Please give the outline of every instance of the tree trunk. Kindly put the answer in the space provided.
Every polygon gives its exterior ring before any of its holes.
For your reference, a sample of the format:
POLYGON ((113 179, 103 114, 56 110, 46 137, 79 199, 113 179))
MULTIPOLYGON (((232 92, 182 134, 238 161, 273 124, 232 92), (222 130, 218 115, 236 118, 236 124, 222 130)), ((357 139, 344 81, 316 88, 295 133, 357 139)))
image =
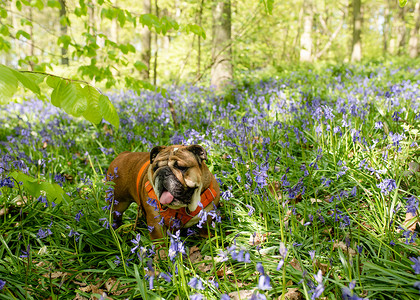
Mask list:
POLYGON ((388 47, 390 28, 390 1, 388 0, 386 6, 385 4, 384 16, 383 35, 383 55, 387 55, 386 54, 388 51, 388 47))
MULTIPOLYGON (((116 43, 118 43, 118 29, 117 18, 113 18, 111 21, 110 34, 111 40, 115 42, 116 43)), ((112 6, 117 7, 118 7, 118 5, 117 0, 111 0, 112 6)))
POLYGON ((361 0, 353 0, 353 35, 352 48, 351 61, 353 62, 357 62, 361 60, 362 56, 361 34, 362 26, 361 0))
MULTIPOLYGON (((27 26, 29 27, 29 31, 30 39, 28 42, 28 49, 29 51, 28 56, 31 56, 31 60, 30 58, 28 61, 30 68, 31 71, 34 71, 35 64, 32 60, 32 59, 35 55, 35 40, 33 34, 33 26, 27 26)), ((29 20, 33 21, 33 14, 32 7, 28 6, 29 14, 29 20)))
MULTIPOLYGON (((144 80, 148 80, 150 76, 150 71, 151 49, 151 32, 147 26, 144 26, 141 31, 141 44, 142 48, 141 53, 141 59, 143 63, 147 66, 147 69, 141 71, 141 79, 144 80)), ((143 13, 146 14, 150 14, 151 12, 151 0, 143 0, 143 13)))
MULTIPOLYGON (((59 2, 61 6, 61 8, 59 12, 60 28, 60 32, 61 36, 66 35, 67 35, 68 31, 67 22, 63 20, 67 17, 66 12, 66 0, 59 0, 59 2)), ((69 59, 67 55, 68 51, 68 49, 62 46, 61 51, 61 64, 64 65, 69 65, 69 59)))
POLYGON ((397 54, 400 55, 404 53, 406 41, 406 27, 405 22, 405 7, 399 7, 398 15, 397 38, 397 48, 398 46, 397 54))
POLYGON ((313 19, 313 15, 312 0, 306 0, 304 4, 303 11, 303 33, 300 40, 300 62, 312 62, 312 33, 313 19))
MULTIPOLYGON (((155 45, 154 60, 154 70, 153 83, 156 87, 157 79, 157 71, 158 53, 158 35, 155 31, 154 37, 155 37, 154 43, 155 45)), ((159 19, 159 9, 157 1, 159 0, 155 0, 155 14, 159 19)))
POLYGON ((419 54, 420 24, 420 2, 417 2, 415 5, 413 17, 414 17, 414 23, 415 21, 414 27, 412 30, 409 42, 409 54, 411 58, 416 58, 419 54))
MULTIPOLYGON (((198 43, 197 64, 197 75, 198 77, 201 72, 201 37, 199 34, 198 39, 198 43)), ((201 28, 202 24, 202 16, 204 0, 201 0, 199 10, 198 20, 198 24, 201 28)))
POLYGON ((221 90, 223 86, 229 83, 233 77, 231 41, 231 0, 219 0, 214 2, 212 11, 213 15, 212 45, 212 63, 213 61, 211 72, 211 83, 217 90, 221 90))

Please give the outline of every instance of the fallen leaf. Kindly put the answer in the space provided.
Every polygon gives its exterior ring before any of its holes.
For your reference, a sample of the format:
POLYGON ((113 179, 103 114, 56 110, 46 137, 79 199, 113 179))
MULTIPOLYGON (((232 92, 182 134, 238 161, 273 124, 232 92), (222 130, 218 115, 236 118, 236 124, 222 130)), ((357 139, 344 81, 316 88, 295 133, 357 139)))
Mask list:
POLYGON ((300 265, 298 260, 295 258, 293 258, 293 259, 289 261, 289 263, 294 269, 298 271, 302 271, 302 269, 300 265))
POLYGON ((355 250, 350 247, 346 247, 348 246, 343 242, 341 241, 338 243, 334 243, 333 248, 335 249, 340 248, 343 252, 347 253, 351 256, 355 256, 357 254, 355 250))
POLYGON ((252 295, 254 291, 255 290, 240 290, 242 291, 237 291, 229 293, 228 296, 232 298, 230 299, 236 300, 245 299, 249 299, 252 295))
POLYGON ((248 244, 253 246, 258 245, 264 243, 267 239, 267 237, 272 233, 263 233, 265 234, 256 233, 254 237, 254 234, 251 234, 249 239, 248 244))
MULTIPOLYGON (((299 288, 287 288, 287 291, 284 296, 285 296, 285 299, 292 300, 298 300, 303 299, 303 294, 297 289, 299 288)), ((281 296, 277 299, 280 300, 282 299, 282 296, 281 296)))

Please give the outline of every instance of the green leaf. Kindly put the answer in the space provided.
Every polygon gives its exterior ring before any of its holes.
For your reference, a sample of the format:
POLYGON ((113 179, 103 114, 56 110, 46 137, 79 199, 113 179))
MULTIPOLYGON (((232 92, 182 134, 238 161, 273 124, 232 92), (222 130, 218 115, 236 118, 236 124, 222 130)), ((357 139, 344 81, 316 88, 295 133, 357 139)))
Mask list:
POLYGON ((403 7, 407 4, 408 0, 399 0, 399 3, 400 7, 403 7))
POLYGON ((199 36, 203 37, 203 39, 206 39, 206 35, 204 29, 201 27, 195 24, 188 24, 185 30, 186 30, 187 33, 191 32, 199 36))
POLYGON ((5 36, 9 36, 10 34, 8 27, 6 25, 2 25, 0 28, 0 34, 4 35, 5 36))
POLYGON ((115 126, 118 131, 119 125, 119 117, 114 106, 112 104, 110 100, 104 95, 100 95, 99 99, 99 103, 100 113, 103 118, 104 119, 114 126, 115 126))
POLYGON ((47 78, 46 82, 48 86, 55 89, 61 81, 61 78, 54 76, 49 75, 47 78))
POLYGON ((100 112, 99 102, 99 98, 101 95, 97 90, 97 89, 89 85, 86 85, 83 89, 83 94, 85 97, 87 101, 87 108, 83 115, 83 117, 94 124, 98 124, 102 121, 102 116, 100 112))
POLYGON ((28 40, 30 40, 31 39, 30 34, 22 30, 19 30, 16 34, 16 39, 19 39, 20 36, 22 36, 26 38, 28 40))
POLYGON ((137 61, 134 63, 134 67, 140 72, 143 70, 147 70, 148 69, 147 64, 146 66, 143 62, 139 61, 137 61))
POLYGON ((48 0, 47 5, 49 7, 54 8, 61 9, 61 5, 59 1, 55 0, 48 0))
POLYGON ((22 9, 22 3, 20 1, 16 1, 16 6, 19 11, 23 10, 22 9))
POLYGON ((5 66, 0 64, 0 104, 4 104, 8 103, 10 99, 16 91, 18 87, 18 81, 9 68, 5 66))
POLYGON ((13 171, 10 175, 18 182, 21 182, 24 190, 34 197, 38 198, 41 194, 41 191, 45 191, 47 197, 49 201, 53 201, 57 204, 61 202, 64 199, 69 201, 69 197, 59 185, 54 183, 54 184, 43 181, 39 181, 39 180, 23 173, 17 171, 13 171))
POLYGON ((13 69, 10 69, 14 75, 23 86, 38 95, 40 94, 40 89, 38 85, 32 80, 23 73, 20 72, 13 69))
POLYGON ((63 48, 67 49, 69 44, 71 43, 71 37, 68 35, 62 35, 58 38, 57 42, 57 46, 58 45, 62 44, 63 46, 63 48))
POLYGON ((86 111, 87 107, 87 100, 83 95, 82 88, 79 83, 71 82, 67 80, 62 79, 51 95, 51 103, 56 106, 62 108, 66 112, 71 115, 75 117, 80 117, 86 111))
POLYGON ((118 21, 120 25, 121 28, 124 27, 125 21, 126 23, 126 18, 124 12, 125 11, 119 10, 118 11, 118 21))

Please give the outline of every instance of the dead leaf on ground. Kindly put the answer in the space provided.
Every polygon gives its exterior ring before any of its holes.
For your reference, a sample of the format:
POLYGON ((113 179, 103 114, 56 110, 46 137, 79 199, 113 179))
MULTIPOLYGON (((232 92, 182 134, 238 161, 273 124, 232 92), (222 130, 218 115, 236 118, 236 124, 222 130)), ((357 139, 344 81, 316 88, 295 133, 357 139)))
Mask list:
POLYGON ((71 275, 70 274, 66 272, 56 271, 58 272, 47 273, 42 275, 43 277, 55 279, 58 278, 65 278, 67 275, 71 275))
POLYGON ((411 213, 407 213, 405 219, 403 223, 403 227, 407 228, 407 230, 414 231, 415 231, 417 223, 419 226, 420 224, 420 217, 417 217, 415 214, 411 213))
POLYGON ((265 234, 256 233, 255 236, 252 234, 251 234, 249 239, 248 244, 253 246, 258 245, 264 243, 267 239, 268 236, 272 234, 270 233, 263 233, 265 234))
POLYGON ((88 300, 88 298, 84 297, 77 293, 76 294, 76 298, 75 296, 74 300, 88 300))
POLYGON ((351 256, 354 256, 358 253, 355 250, 350 247, 347 246, 344 242, 340 241, 339 243, 334 243, 333 248, 335 249, 340 248, 343 252, 347 253, 351 256))
POLYGON ((295 258, 293 258, 293 259, 289 261, 289 264, 296 270, 302 272, 302 269, 300 265, 298 260, 295 258))
POLYGON ((228 275, 232 275, 233 274, 232 270, 226 267, 223 268, 218 270, 217 271, 216 273, 218 277, 224 277, 228 275))
POLYGON ((316 263, 318 267, 322 272, 322 275, 325 275, 330 269, 330 265, 328 264, 323 263, 319 263, 317 260, 316 263))
POLYGON ((254 291, 255 290, 240 290, 242 291, 237 292, 239 291, 232 292, 227 295, 230 297, 234 300, 245 299, 249 299, 252 295, 254 291))
MULTIPOLYGON (((287 291, 285 295, 285 299, 292 300, 299 300, 303 299, 303 294, 297 289, 299 288, 287 288, 287 291)), ((281 296, 277 299, 280 300, 282 299, 282 296, 281 296)))

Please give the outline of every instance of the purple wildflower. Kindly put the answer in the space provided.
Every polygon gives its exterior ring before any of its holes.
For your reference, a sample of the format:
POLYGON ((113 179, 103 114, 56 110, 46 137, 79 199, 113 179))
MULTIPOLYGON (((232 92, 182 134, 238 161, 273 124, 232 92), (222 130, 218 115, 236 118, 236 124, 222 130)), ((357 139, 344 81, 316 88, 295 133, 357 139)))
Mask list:
POLYGON ((42 239, 50 235, 52 235, 52 233, 50 229, 48 227, 45 231, 41 228, 40 228, 37 234, 37 237, 41 239, 42 239))
POLYGON ((203 290, 205 289, 202 282, 199 278, 195 277, 193 277, 188 283, 189 286, 194 289, 203 290))
POLYGON ((75 218, 76 222, 79 222, 81 217, 85 214, 82 213, 82 210, 81 210, 76 214, 75 218))
POLYGON ((396 188, 396 183, 394 179, 385 179, 379 184, 377 184, 377 187, 381 189, 381 193, 385 194, 383 195, 389 195, 387 194, 396 188))
POLYGON ((140 234, 137 234, 135 239, 131 240, 131 241, 135 246, 135 247, 131 249, 131 253, 135 253, 136 249, 140 246, 140 242, 141 236, 140 234))
POLYGON ((420 274, 420 255, 418 258, 412 257, 408 258, 415 264, 413 265, 411 265, 414 270, 415 275, 416 274, 420 274))
POLYGON ((414 216, 416 216, 418 207, 419 206, 419 202, 416 197, 412 195, 412 196, 405 198, 403 198, 407 200, 406 205, 406 212, 407 214, 410 213, 414 216))
POLYGON ((2 290, 6 284, 6 281, 4 281, 0 279, 0 290, 2 290))
POLYGON ((244 205, 249 209, 248 214, 250 217, 251 217, 255 210, 256 209, 252 206, 247 204, 248 205, 244 205))
POLYGON ((159 275, 159 276, 169 283, 170 281, 171 283, 172 278, 171 280, 172 275, 169 273, 161 272, 159 275))
POLYGON ((201 300, 203 299, 203 295, 198 293, 190 296, 190 300, 201 300))
POLYGON ((104 222, 102 223, 102 227, 107 228, 105 229, 109 229, 109 223, 107 219, 105 218, 101 218, 98 220, 104 222))

